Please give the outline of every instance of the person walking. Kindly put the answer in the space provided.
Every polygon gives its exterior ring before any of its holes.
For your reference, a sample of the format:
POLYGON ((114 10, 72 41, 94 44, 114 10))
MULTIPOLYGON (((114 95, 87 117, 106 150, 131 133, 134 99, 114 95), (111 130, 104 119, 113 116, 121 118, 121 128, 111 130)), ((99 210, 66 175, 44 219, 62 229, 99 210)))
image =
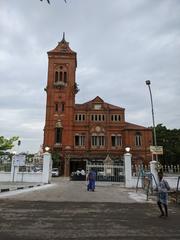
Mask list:
POLYGON ((87 187, 87 191, 94 191, 95 189, 96 174, 97 173, 93 170, 95 169, 91 169, 87 177, 88 183, 87 187))
POLYGON ((159 208, 161 213, 159 217, 168 217, 168 192, 170 189, 170 187, 168 183, 164 178, 163 180, 163 173, 161 172, 158 173, 159 181, 157 188, 158 193, 157 204, 159 208), (164 207, 164 211, 163 209, 164 207))

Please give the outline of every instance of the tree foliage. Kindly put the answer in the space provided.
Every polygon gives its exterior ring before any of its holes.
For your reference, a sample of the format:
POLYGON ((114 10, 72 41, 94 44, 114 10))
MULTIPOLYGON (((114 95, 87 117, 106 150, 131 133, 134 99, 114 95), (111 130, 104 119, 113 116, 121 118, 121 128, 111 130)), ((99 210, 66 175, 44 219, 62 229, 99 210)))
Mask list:
POLYGON ((9 139, 2 136, 0 136, 0 154, 2 154, 8 150, 12 149, 14 146, 14 142, 18 140, 20 138, 16 136, 15 136, 9 139))
POLYGON ((164 153, 163 155, 159 157, 162 164, 180 164, 180 129, 167 129, 166 126, 161 125, 163 124, 158 124, 156 127, 157 143, 159 146, 163 146, 164 153))
POLYGON ((52 151, 52 155, 53 167, 56 168, 60 167, 60 162, 61 156, 59 152, 58 151, 54 151, 53 153, 52 151))

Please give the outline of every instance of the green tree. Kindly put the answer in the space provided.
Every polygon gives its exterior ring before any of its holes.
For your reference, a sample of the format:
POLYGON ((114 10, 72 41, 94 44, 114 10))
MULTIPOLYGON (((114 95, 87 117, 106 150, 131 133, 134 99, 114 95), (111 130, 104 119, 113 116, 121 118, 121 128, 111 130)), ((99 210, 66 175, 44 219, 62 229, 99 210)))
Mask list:
POLYGON ((53 151, 52 155, 53 167, 55 168, 59 168, 60 166, 60 160, 61 156, 59 152, 55 151, 53 151))
POLYGON ((162 164, 180 164, 180 129, 168 129, 164 126, 162 124, 158 124, 156 127, 157 143, 158 145, 163 146, 164 153, 161 157, 160 155, 159 158, 162 164))
POLYGON ((16 136, 9 138, 11 139, 5 138, 2 136, 0 136, 0 153, 1 155, 8 150, 12 149, 14 146, 14 142, 18 140, 20 138, 16 136))

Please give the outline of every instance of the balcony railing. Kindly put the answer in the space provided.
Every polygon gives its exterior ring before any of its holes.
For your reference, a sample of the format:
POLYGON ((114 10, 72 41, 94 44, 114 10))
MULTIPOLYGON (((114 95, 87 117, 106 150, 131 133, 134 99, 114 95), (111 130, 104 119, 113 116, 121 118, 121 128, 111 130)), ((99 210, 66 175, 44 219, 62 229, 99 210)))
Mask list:
POLYGON ((56 81, 58 82, 54 82, 54 87, 58 87, 57 88, 68 86, 66 85, 68 84, 62 81, 56 81))

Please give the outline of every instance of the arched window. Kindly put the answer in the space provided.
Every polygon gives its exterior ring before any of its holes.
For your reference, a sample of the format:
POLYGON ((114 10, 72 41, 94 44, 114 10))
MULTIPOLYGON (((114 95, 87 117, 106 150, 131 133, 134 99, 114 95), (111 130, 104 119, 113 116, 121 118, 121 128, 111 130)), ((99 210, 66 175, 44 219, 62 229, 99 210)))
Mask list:
POLYGON ((103 133, 98 133, 100 134, 93 133, 91 137, 91 143, 92 147, 104 147, 105 145, 105 137, 103 133))
POLYGON ((75 146, 78 147, 76 146, 80 147, 85 146, 85 134, 75 134, 75 146))
POLYGON ((119 134, 112 134, 111 137, 111 146, 113 147, 117 147, 122 146, 122 136, 119 134))
POLYGON ((142 146, 142 136, 140 132, 136 132, 135 137, 135 146, 139 147, 142 146))
POLYGON ((56 71, 55 74, 55 82, 58 82, 58 71, 56 71))
POLYGON ((67 72, 64 72, 64 81, 66 84, 67 80, 67 72))
POLYGON ((59 81, 62 81, 63 72, 61 70, 59 73, 59 81))
POLYGON ((63 128, 60 120, 58 120, 55 126, 55 144, 61 144, 62 142, 62 132, 63 128))
POLYGON ((92 134, 91 139, 91 145, 95 147, 96 145, 97 147, 97 135, 96 134, 92 134))
POLYGON ((55 112, 58 112, 59 108, 59 104, 57 103, 55 103, 55 112))
POLYGON ((56 84, 56 85, 61 83, 62 86, 63 83, 67 83, 68 79, 67 68, 64 66, 58 66, 55 70, 54 77, 54 81, 56 84))
POLYGON ((62 142, 62 128, 60 128, 56 127, 55 130, 55 143, 57 144, 61 144, 62 142))
POLYGON ((98 137, 98 142, 99 146, 105 146, 105 138, 104 134, 100 134, 98 137))
POLYGON ((65 103, 63 101, 61 104, 61 111, 64 112, 65 108, 65 103))

